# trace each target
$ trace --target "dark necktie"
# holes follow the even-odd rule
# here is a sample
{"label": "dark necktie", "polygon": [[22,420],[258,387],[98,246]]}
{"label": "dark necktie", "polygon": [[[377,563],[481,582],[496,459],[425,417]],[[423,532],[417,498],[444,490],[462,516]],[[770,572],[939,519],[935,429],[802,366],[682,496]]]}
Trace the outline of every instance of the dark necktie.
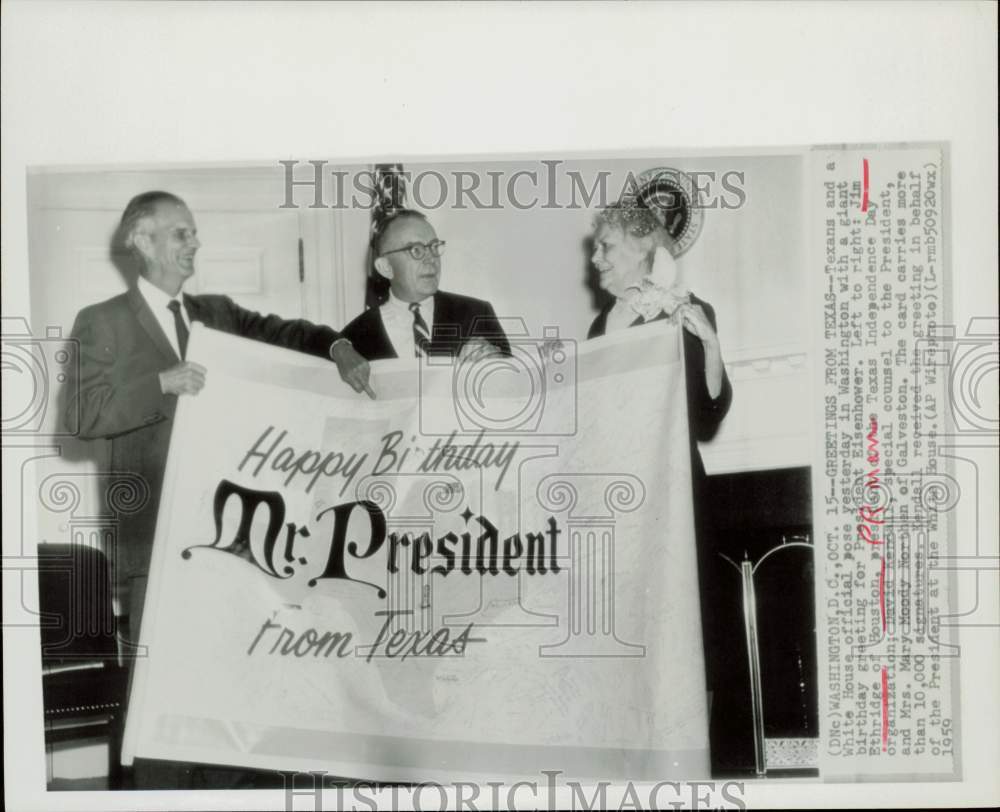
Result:
{"label": "dark necktie", "polygon": [[430,332],[427,324],[420,312],[420,306],[418,302],[414,302],[409,305],[410,310],[413,314],[413,333],[415,345],[415,356],[427,355],[427,349],[430,342]]}
{"label": "dark necktie", "polygon": [[189,333],[181,312],[181,302],[173,298],[168,304],[168,309],[170,309],[173,315],[178,344],[181,358],[185,359]]}

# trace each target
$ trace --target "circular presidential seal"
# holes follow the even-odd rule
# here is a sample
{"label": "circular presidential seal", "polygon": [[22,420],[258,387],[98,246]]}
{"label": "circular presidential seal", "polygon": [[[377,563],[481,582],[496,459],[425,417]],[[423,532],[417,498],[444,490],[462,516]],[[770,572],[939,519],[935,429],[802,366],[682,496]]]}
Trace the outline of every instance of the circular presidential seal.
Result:
{"label": "circular presidential seal", "polygon": [[703,203],[700,199],[696,182],[687,174],[675,168],[660,167],[647,170],[632,178],[623,196],[623,203],[643,206],[650,209],[674,240],[672,252],[675,258],[687,252],[700,235],[704,217]]}

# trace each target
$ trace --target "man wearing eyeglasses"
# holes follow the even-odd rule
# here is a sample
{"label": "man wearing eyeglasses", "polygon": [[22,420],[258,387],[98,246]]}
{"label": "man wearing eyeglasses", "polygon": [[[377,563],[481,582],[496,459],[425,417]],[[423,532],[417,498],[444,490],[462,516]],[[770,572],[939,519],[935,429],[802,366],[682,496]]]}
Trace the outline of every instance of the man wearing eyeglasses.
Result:
{"label": "man wearing eyeglasses", "polygon": [[403,209],[389,219],[374,239],[375,270],[389,281],[389,293],[384,303],[361,314],[346,327],[342,334],[366,360],[377,360],[447,354],[465,359],[482,358],[494,354],[510,355],[510,345],[489,302],[440,290],[441,256],[445,246],[425,216],[416,211]]}

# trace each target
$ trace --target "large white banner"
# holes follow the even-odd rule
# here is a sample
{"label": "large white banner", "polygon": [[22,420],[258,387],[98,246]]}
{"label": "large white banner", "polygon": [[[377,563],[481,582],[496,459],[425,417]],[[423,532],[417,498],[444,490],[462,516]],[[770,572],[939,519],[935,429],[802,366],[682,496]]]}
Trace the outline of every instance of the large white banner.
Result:
{"label": "large white banner", "polygon": [[568,777],[687,779],[709,775],[706,696],[698,598],[684,376],[679,327],[660,322],[577,346],[568,342],[544,360],[536,341],[514,341],[514,356],[469,364],[399,360],[373,364],[374,402],[347,389],[331,363],[195,326],[187,356],[208,368],[208,384],[197,397],[181,397],[172,438],[141,636],[148,655],[137,664],[127,723],[125,756],[302,770],[382,781],[539,776],[541,770],[560,770]]}

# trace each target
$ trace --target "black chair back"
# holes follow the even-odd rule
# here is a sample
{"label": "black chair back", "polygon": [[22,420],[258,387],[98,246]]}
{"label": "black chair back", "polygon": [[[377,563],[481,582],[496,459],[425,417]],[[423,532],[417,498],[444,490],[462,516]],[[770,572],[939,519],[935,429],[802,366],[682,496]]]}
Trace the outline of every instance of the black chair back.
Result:
{"label": "black chair back", "polygon": [[117,648],[110,576],[108,562],[102,551],[81,544],[40,544],[38,548],[39,582],[39,600],[43,667],[92,661],[96,662],[117,661]]}
{"label": "black chair back", "polygon": [[61,743],[85,740],[99,736],[107,738],[109,759],[107,784],[109,789],[121,788],[122,778],[120,759],[128,669],[119,665],[109,566],[103,551],[80,544],[40,544],[38,549],[39,597],[43,675],[43,699],[46,743],[51,746]]}

